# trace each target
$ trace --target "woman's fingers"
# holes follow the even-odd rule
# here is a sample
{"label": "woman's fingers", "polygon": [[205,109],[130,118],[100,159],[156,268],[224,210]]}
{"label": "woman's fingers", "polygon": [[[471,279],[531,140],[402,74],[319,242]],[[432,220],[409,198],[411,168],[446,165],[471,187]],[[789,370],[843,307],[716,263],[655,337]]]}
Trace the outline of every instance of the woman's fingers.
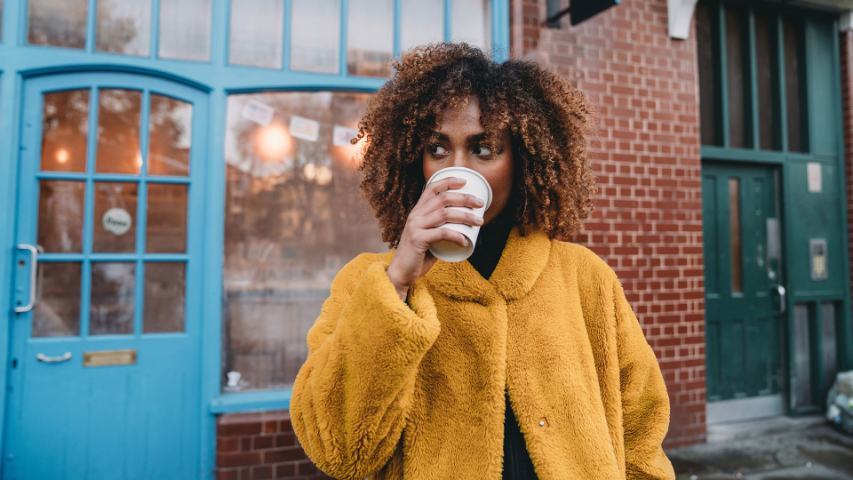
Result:
{"label": "woman's fingers", "polygon": [[449,207],[442,207],[430,213],[422,218],[422,228],[430,228],[439,227],[446,223],[456,223],[469,225],[473,227],[482,226],[483,219],[469,210]]}
{"label": "woman's fingers", "polygon": [[463,247],[467,247],[469,243],[467,238],[461,233],[451,229],[438,227],[438,228],[425,229],[421,230],[416,234],[418,242],[424,242],[424,244],[430,245],[441,240],[445,240],[453,242]]}

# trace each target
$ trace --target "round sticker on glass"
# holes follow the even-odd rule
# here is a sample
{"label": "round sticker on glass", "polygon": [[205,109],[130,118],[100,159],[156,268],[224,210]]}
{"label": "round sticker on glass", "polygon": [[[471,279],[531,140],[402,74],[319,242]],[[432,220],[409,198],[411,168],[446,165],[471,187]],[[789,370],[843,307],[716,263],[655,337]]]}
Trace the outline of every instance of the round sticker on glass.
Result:
{"label": "round sticker on glass", "polygon": [[121,235],[127,232],[131,228],[132,222],[130,214],[125,210],[121,208],[111,208],[105,212],[102,218],[102,222],[104,229],[116,235]]}

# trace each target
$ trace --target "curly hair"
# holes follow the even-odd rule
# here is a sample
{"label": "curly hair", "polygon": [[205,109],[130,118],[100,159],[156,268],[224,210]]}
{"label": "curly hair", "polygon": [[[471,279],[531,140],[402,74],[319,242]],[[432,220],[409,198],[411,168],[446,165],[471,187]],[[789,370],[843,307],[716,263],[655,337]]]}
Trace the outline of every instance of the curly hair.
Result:
{"label": "curly hair", "polygon": [[587,164],[586,141],[591,125],[592,111],[583,94],[564,79],[530,61],[512,60],[497,64],[481,50],[465,43],[445,43],[424,44],[409,51],[393,64],[395,73],[371,99],[358,126],[358,132],[352,143],[365,139],[359,171],[363,173],[360,187],[379,221],[383,241],[393,248],[397,247],[409,213],[418,201],[425,183],[422,166],[423,149],[442,112],[460,105],[470,96],[478,97],[487,146],[495,145],[509,128],[515,168],[509,207],[515,208],[514,220],[523,236],[531,229],[542,228],[550,238],[567,239],[579,230],[582,222],[592,210],[592,197],[596,192],[595,178]]}

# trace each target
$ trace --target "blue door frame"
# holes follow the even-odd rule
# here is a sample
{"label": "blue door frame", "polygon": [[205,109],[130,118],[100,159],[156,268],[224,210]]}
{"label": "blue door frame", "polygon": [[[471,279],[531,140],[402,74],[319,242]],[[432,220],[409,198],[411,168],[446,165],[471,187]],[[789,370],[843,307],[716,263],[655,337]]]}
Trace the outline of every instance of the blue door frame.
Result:
{"label": "blue door frame", "polygon": [[[289,48],[284,49],[283,70],[228,65],[228,34],[230,22],[230,0],[212,0],[210,59],[206,62],[162,60],[153,53],[145,58],[94,51],[94,25],[96,0],[88,0],[89,17],[86,49],[73,49],[32,46],[27,44],[27,0],[6,0],[2,5],[2,37],[0,41],[0,137],[0,215],[8,219],[15,218],[19,188],[19,150],[22,138],[24,90],[31,80],[56,74],[78,73],[97,77],[122,74],[139,77],[141,82],[164,81],[176,88],[181,86],[206,94],[209,107],[203,134],[206,138],[204,145],[194,142],[193,147],[205,149],[204,195],[201,222],[204,241],[200,247],[199,289],[204,300],[197,308],[196,315],[205,321],[200,324],[200,387],[197,412],[200,444],[199,464],[203,478],[214,478],[216,415],[220,413],[289,408],[290,389],[227,394],[221,393],[221,310],[225,183],[224,139],[227,98],[231,93],[296,90],[324,91],[337,90],[373,92],[382,86],[386,79],[348,75],[345,68],[338,74],[322,74],[291,71],[288,66]],[[11,312],[16,233],[13,222],[0,222],[0,288],[7,288],[8,294],[0,294],[0,311]],[[509,0],[491,0],[491,43],[496,61],[509,58]],[[0,328],[0,391],[5,391],[11,376],[8,359],[11,329],[10,325]],[[402,0],[394,0],[395,28],[393,56],[398,59],[400,52],[399,22]],[[451,0],[444,0],[445,40],[451,41]],[[0,423],[12,413],[4,394],[0,399]],[[151,52],[157,52],[156,23],[152,21]],[[290,18],[291,0],[285,0],[285,21]],[[340,33],[341,51],[346,51],[347,34]],[[152,20],[157,18],[158,0],[152,0]],[[0,435],[0,451],[6,452],[5,435]],[[342,12],[347,12],[348,0],[342,0]],[[286,23],[284,31],[286,45],[289,29]],[[8,425],[2,424],[0,430],[6,432]],[[0,318],[13,318],[11,313]],[[346,27],[343,16],[340,23]]]}
{"label": "blue door frame", "polygon": [[[14,307],[11,320],[11,346],[7,392],[9,407],[5,425],[4,478],[163,478],[176,475],[182,478],[199,478],[200,417],[191,413],[198,410],[200,390],[201,282],[203,241],[202,220],[206,156],[207,94],[172,82],[126,74],[97,72],[45,76],[28,79],[24,86],[24,111],[19,160],[15,245],[36,246],[39,217],[47,212],[40,205],[39,187],[50,184],[78,188],[85,194],[81,249],[67,253],[38,253],[18,247],[14,271]],[[96,173],[98,97],[106,89],[132,92],[142,98],[139,115],[141,175]],[[89,97],[86,171],[72,172],[44,171],[40,169],[42,138],[42,102],[46,95],[64,95],[70,90]],[[191,144],[189,176],[147,176],[149,99],[154,95],[177,99],[192,106]],[[71,267],[80,282],[74,296],[80,300],[79,328],[70,332],[34,334],[34,311],[25,307],[35,302],[34,258],[39,258],[40,270]],[[188,196],[185,252],[146,254],[146,194],[153,188],[186,189]],[[89,335],[89,303],[96,269],[106,273],[120,271],[131,272],[134,324],[128,333]],[[127,212],[135,225],[131,253],[92,253],[92,232],[104,231],[94,213],[95,186],[119,186],[138,190],[138,207]],[[145,273],[165,264],[175,273],[183,269],[185,282],[178,278],[172,285],[184,287],[183,325],[176,325],[167,333],[143,333],[143,310],[154,306],[144,300]],[[85,366],[84,354],[117,350],[132,353],[134,359],[110,366]],[[39,275],[40,283],[50,277]]]}

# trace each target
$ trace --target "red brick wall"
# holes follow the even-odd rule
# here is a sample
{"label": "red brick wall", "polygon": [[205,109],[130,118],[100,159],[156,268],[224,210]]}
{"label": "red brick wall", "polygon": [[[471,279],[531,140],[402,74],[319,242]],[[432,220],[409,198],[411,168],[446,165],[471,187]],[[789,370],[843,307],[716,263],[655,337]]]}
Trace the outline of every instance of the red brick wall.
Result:
{"label": "red brick wall", "polygon": [[220,416],[217,422],[217,480],[293,479],[329,479],[317,469],[307,458],[298,443],[291,426],[289,412],[285,411],[273,411],[269,412],[232,414]]}
{"label": "red brick wall", "polygon": [[[853,31],[846,31],[839,34],[841,74],[842,103],[845,161],[847,206],[848,220],[848,239],[853,239]],[[853,241],[848,243],[851,273],[853,273]]]}
{"label": "red brick wall", "polygon": [[685,41],[668,38],[666,0],[628,0],[577,26],[571,27],[567,16],[558,30],[539,27],[545,16],[545,1],[522,0],[511,3],[512,57],[534,59],[565,76],[587,95],[597,113],[597,134],[590,141],[590,157],[599,180],[600,192],[592,218],[586,223],[586,232],[576,239],[601,255],[621,277],[628,297],[659,360],[671,398],[671,423],[665,447],[671,448],[705,441],[705,418],[704,285],[702,250],[701,179],[698,84],[694,32]]}

